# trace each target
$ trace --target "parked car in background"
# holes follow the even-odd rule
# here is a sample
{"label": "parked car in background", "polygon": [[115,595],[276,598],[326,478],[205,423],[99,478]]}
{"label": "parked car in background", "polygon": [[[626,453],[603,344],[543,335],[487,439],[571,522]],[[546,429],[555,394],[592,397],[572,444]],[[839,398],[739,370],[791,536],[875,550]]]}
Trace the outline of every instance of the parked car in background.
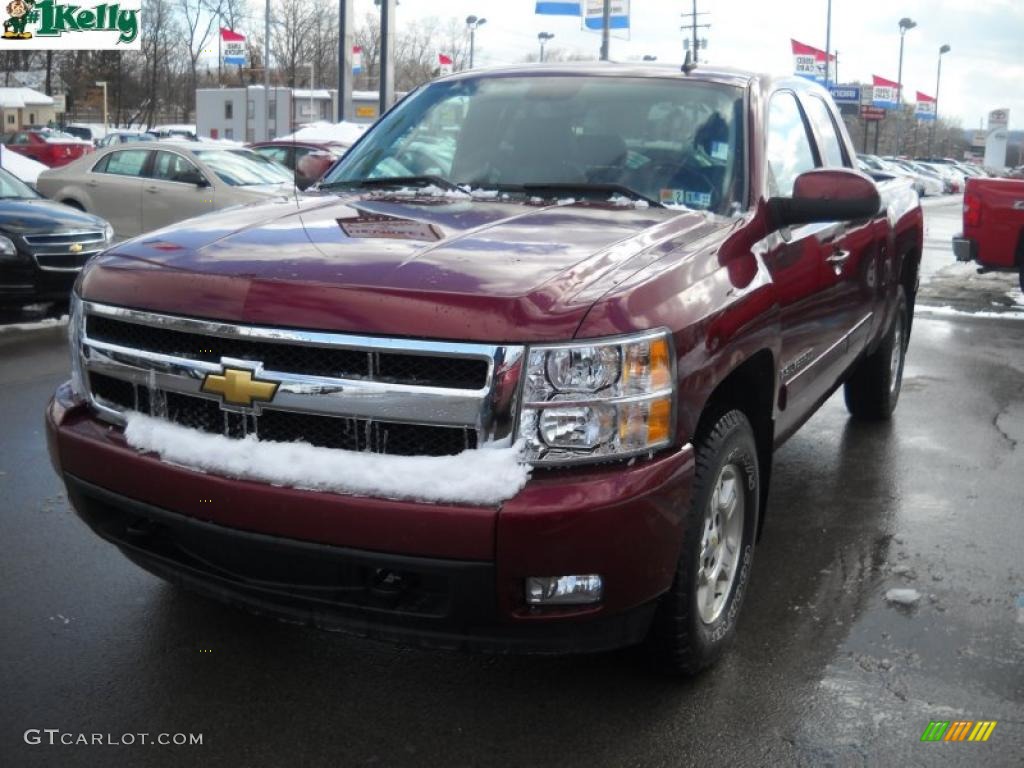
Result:
{"label": "parked car in background", "polygon": [[94,151],[94,147],[91,142],[64,132],[46,129],[11,132],[0,137],[0,142],[9,149],[39,162],[51,168],[62,166]]}
{"label": "parked car in background", "polygon": [[857,158],[872,171],[872,175],[878,178],[876,174],[884,174],[893,178],[907,179],[920,198],[929,194],[941,194],[942,184],[936,184],[930,179],[926,179],[923,174],[903,167],[898,164],[874,155],[862,154]]}
{"label": "parked car in background", "polygon": [[80,124],[68,124],[61,127],[63,132],[94,144],[101,138],[98,132],[91,126]]}
{"label": "parked car in background", "polygon": [[919,169],[909,160],[888,156],[879,159],[884,163],[895,170],[906,173],[912,181],[920,196],[935,196],[944,194],[946,187],[945,181],[933,172],[926,173]]}
{"label": "parked car in background", "polygon": [[198,135],[195,125],[183,124],[172,124],[170,125],[160,125],[149,128],[147,132],[157,138],[162,139],[189,140],[198,140]]}
{"label": "parked car in background", "polygon": [[963,192],[966,175],[955,165],[951,163],[947,164],[935,163],[924,161],[918,161],[917,165],[936,173],[948,186],[950,192],[956,194]]}
{"label": "parked car in background", "polygon": [[966,184],[963,205],[963,232],[953,238],[953,249],[958,261],[968,262],[974,261],[985,271],[1018,271],[1020,286],[1024,292],[1024,180],[970,178]]}
{"label": "parked car in background", "polygon": [[110,221],[119,236],[129,237],[218,209],[294,193],[292,175],[280,165],[244,148],[221,147],[213,143],[168,141],[148,145],[116,145],[64,167],[41,173],[36,186],[47,197],[104,217]]}
{"label": "parked car in background", "polygon": [[114,231],[103,219],[43,198],[29,186],[5,170],[0,169],[0,305],[26,304],[42,301],[67,301],[78,273],[89,258],[110,244]]}
{"label": "parked car in background", "polygon": [[124,130],[119,129],[110,132],[97,142],[97,147],[104,147],[127,143],[150,141],[154,141],[158,138],[150,133],[142,131]]}
{"label": "parked car in background", "polygon": [[294,171],[295,185],[304,190],[321,178],[348,149],[345,145],[329,143],[278,141],[260,142],[248,145],[250,149]]}

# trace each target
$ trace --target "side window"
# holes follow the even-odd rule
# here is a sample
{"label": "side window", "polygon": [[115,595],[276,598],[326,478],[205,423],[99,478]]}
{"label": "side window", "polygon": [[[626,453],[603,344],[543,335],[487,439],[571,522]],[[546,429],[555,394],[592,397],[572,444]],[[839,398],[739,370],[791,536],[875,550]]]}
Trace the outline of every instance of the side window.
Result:
{"label": "side window", "polygon": [[93,169],[96,171],[115,175],[130,176],[140,176],[149,154],[149,150],[124,150],[113,152],[107,156],[107,162],[101,171],[99,164]]}
{"label": "side window", "polygon": [[791,196],[796,176],[815,167],[816,163],[809,136],[795,94],[783,90],[772,97],[768,110],[767,159],[767,173],[770,196]]}
{"label": "side window", "polygon": [[837,129],[829,109],[823,100],[815,96],[811,96],[804,101],[807,113],[816,134],[819,139],[818,145],[824,164],[829,167],[842,167],[846,166],[842,144],[837,133]]}
{"label": "side window", "polygon": [[31,143],[30,136],[26,133],[19,133],[14,136],[13,143],[17,145],[26,145]]}
{"label": "side window", "polygon": [[164,181],[194,183],[195,176],[201,175],[198,169],[187,159],[175,153],[164,151],[157,151],[150,176],[154,179]]}
{"label": "side window", "polygon": [[256,149],[257,152],[267,158],[286,166],[289,166],[288,148],[284,147],[262,147]]}

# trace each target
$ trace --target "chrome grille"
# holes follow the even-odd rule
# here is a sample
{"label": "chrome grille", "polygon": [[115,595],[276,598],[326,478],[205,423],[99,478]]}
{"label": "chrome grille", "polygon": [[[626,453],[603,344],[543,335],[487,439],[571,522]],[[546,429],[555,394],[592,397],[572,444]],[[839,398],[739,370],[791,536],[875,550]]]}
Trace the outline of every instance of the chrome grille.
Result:
{"label": "chrome grille", "polygon": [[[125,411],[139,411],[196,429],[238,438],[252,433],[261,439],[288,442],[300,440],[324,447],[402,455],[447,455],[511,436],[523,347],[381,338],[222,323],[146,312],[86,302],[81,354],[93,405],[102,417],[123,425]],[[247,408],[223,405],[218,396],[200,390],[207,373],[221,374],[224,366],[248,368],[260,379],[279,383],[272,401]]]}
{"label": "chrome grille", "polygon": [[[44,234],[24,235],[23,238],[33,258],[40,269],[45,271],[66,272],[78,272],[88,259],[102,250],[107,245],[103,231],[85,231]],[[72,252],[70,247],[76,244],[83,248],[77,252]]]}

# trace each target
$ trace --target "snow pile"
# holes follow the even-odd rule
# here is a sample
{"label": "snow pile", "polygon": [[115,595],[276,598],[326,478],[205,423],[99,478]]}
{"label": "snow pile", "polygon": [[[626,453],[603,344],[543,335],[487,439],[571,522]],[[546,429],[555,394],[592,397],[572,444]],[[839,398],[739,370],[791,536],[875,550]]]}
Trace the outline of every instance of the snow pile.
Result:
{"label": "snow pile", "polygon": [[323,121],[318,121],[309,124],[291,134],[276,138],[276,142],[299,141],[305,141],[317,143],[336,143],[349,147],[359,139],[369,126],[345,121],[338,123]]}
{"label": "snow pile", "polygon": [[34,185],[37,181],[39,173],[49,169],[46,165],[1,146],[0,147],[0,166],[24,182]]}
{"label": "snow pile", "polygon": [[618,207],[631,207],[637,209],[644,209],[649,208],[649,204],[646,200],[634,199],[624,195],[618,194],[613,194],[608,200],[608,202]]}
{"label": "snow pile", "polygon": [[921,596],[917,590],[906,588],[894,588],[888,590],[885,595],[885,599],[889,602],[901,605],[913,605],[918,602]]}
{"label": "snow pile", "polygon": [[519,446],[470,450],[454,456],[426,457],[391,456],[324,448],[301,442],[289,443],[262,441],[251,435],[243,439],[233,439],[188,428],[138,413],[128,414],[125,435],[128,444],[141,451],[157,453],[167,463],[237,478],[302,489],[394,499],[406,499],[442,503],[494,505],[512,497],[525,486],[532,468],[520,461]]}

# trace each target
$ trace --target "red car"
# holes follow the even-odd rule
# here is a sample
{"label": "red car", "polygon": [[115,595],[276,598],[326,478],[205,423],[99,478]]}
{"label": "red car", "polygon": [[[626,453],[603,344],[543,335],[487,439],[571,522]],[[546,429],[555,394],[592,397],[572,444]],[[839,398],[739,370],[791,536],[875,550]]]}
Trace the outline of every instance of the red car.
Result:
{"label": "red car", "polygon": [[95,148],[91,143],[65,133],[48,130],[27,130],[13,132],[0,137],[0,142],[9,149],[51,167],[63,166],[85,155],[93,152]]}
{"label": "red car", "polygon": [[72,379],[58,389],[45,414],[50,456],[80,517],[136,563],[178,584],[267,613],[364,636],[435,647],[545,653],[595,651],[647,641],[651,661],[670,673],[692,673],[715,662],[734,635],[766,509],[773,454],[840,386],[855,419],[888,420],[897,404],[912,317],[924,228],[917,196],[906,181],[876,182],[854,169],[855,151],[827,91],[799,77],[776,79],[746,72],[603,63],[466,72],[435,80],[412,94],[371,128],[319,184],[320,193],[211,214],[122,243],[88,262],[71,307]]}
{"label": "red car", "polygon": [[293,170],[296,186],[300,189],[306,189],[321,178],[347,150],[347,146],[334,143],[319,143],[300,141],[269,141],[246,145],[252,150]]}
{"label": "red car", "polygon": [[953,249],[958,261],[975,261],[983,270],[1002,271],[1018,271],[1021,288],[1024,292],[1024,180],[981,178],[969,178],[966,182],[963,204],[963,233],[953,238]]}

